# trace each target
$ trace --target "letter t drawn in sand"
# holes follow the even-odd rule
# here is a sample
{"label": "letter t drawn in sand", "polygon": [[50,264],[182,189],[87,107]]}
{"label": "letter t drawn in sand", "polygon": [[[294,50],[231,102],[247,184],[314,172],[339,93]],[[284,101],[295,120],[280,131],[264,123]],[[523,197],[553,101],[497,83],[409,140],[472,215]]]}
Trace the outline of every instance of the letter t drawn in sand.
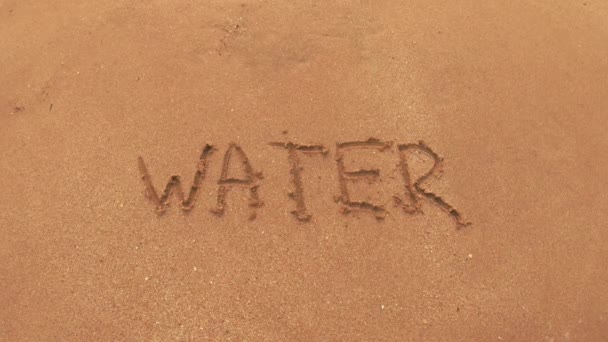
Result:
{"label": "letter t drawn in sand", "polygon": [[[234,143],[230,143],[229,147],[225,153],[222,165],[221,175],[218,181],[219,188],[218,189],[217,206],[210,211],[219,216],[223,215],[226,205],[226,197],[229,190],[234,186],[239,185],[249,189],[249,201],[248,205],[252,209],[248,219],[252,220],[256,218],[257,214],[256,210],[261,204],[258,192],[259,186],[259,181],[262,177],[262,174],[254,171],[248,158],[240,146]],[[238,157],[246,175],[242,179],[229,177],[229,172],[231,161],[233,156]]]}
{"label": "letter t drawn in sand", "polygon": [[303,168],[300,163],[299,152],[307,154],[319,153],[325,155],[329,152],[323,145],[301,145],[290,142],[285,143],[275,142],[271,142],[270,146],[281,147],[288,150],[288,159],[290,166],[290,172],[292,176],[292,181],[294,189],[289,195],[296,203],[296,209],[291,212],[299,221],[309,221],[312,216],[308,211],[305,203],[302,176]]}

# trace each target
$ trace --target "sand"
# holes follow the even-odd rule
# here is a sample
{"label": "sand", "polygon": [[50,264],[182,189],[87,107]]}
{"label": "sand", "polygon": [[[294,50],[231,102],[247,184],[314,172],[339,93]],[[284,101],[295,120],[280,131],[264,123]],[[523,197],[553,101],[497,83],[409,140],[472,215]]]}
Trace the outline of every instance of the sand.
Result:
{"label": "sand", "polygon": [[229,340],[246,341],[498,341],[600,341],[608,338],[608,184],[605,179],[608,172],[608,3],[601,1],[368,1],[184,1],[0,0],[0,341],[171,341]]}

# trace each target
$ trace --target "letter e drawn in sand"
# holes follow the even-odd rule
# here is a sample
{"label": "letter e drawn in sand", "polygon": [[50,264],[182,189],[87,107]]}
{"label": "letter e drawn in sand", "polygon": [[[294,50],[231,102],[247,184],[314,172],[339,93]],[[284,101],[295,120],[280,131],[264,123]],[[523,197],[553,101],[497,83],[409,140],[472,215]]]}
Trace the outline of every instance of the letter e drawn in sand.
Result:
{"label": "letter e drawn in sand", "polygon": [[300,163],[299,152],[306,154],[312,154],[319,153],[325,155],[329,152],[323,145],[301,145],[290,142],[285,143],[275,142],[270,142],[270,146],[281,147],[288,150],[288,160],[290,165],[291,181],[294,188],[293,192],[289,192],[289,197],[293,199],[296,203],[296,209],[290,212],[300,221],[309,221],[312,216],[308,211],[305,203],[302,176],[303,168]]}
{"label": "letter e drawn in sand", "polygon": [[138,156],[138,161],[140,174],[145,186],[145,194],[156,206],[157,213],[163,214],[169,206],[168,201],[170,195],[174,192],[180,202],[183,211],[189,211],[193,208],[196,197],[206,173],[208,156],[215,150],[212,145],[207,144],[204,148],[197,164],[197,168],[191,188],[187,198],[184,197],[184,193],[181,184],[180,176],[176,175],[172,176],[166,186],[160,198],[153,184],[149,173],[142,157]]}
{"label": "letter e drawn in sand", "polygon": [[[459,226],[466,226],[472,224],[463,219],[461,213],[439,196],[420,187],[431,175],[438,174],[442,171],[443,165],[443,159],[422,141],[417,144],[402,144],[398,145],[401,172],[405,185],[405,196],[409,203],[404,203],[403,206],[404,211],[411,214],[421,212],[420,203],[420,198],[427,198],[430,202],[435,204],[446,212],[457,222]],[[414,151],[419,151],[432,158],[434,163],[430,170],[428,171],[415,181],[411,181],[410,168],[408,162],[408,153]]]}
{"label": "letter e drawn in sand", "polygon": [[[258,192],[259,186],[259,180],[262,179],[262,174],[254,171],[248,158],[240,146],[232,142],[224,155],[220,179],[218,181],[219,186],[218,191],[217,204],[216,208],[210,210],[214,213],[219,216],[223,215],[226,205],[226,197],[229,190],[234,186],[239,185],[249,189],[249,206],[251,210],[249,218],[251,220],[255,219],[257,214],[256,210],[261,204]],[[229,177],[229,171],[232,158],[235,154],[240,160],[246,176],[242,179]]]}
{"label": "letter e drawn in sand", "polygon": [[342,212],[346,214],[350,212],[354,209],[367,211],[373,213],[377,220],[383,219],[387,213],[383,206],[376,205],[366,201],[352,201],[347,184],[348,180],[354,180],[360,178],[367,178],[373,180],[378,178],[380,174],[379,169],[364,169],[352,171],[346,171],[344,163],[344,152],[349,150],[360,149],[375,149],[380,151],[384,151],[392,146],[390,142],[384,142],[374,138],[370,138],[365,141],[358,141],[337,143],[336,156],[340,189],[340,195],[336,197],[337,202],[341,202],[343,205]]}

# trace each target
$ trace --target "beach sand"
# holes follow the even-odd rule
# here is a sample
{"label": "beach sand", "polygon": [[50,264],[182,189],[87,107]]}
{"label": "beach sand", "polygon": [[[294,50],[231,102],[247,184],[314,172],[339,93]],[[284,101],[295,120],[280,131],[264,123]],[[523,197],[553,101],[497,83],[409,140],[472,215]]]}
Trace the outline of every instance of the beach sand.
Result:
{"label": "beach sand", "polygon": [[[600,1],[434,1],[184,1],[0,0],[0,341],[184,341],[215,340],[258,341],[600,341],[608,338],[608,158],[608,3]],[[176,186],[168,199],[162,193],[172,176],[178,176],[186,203],[180,203]],[[196,195],[187,200],[194,182]]]}

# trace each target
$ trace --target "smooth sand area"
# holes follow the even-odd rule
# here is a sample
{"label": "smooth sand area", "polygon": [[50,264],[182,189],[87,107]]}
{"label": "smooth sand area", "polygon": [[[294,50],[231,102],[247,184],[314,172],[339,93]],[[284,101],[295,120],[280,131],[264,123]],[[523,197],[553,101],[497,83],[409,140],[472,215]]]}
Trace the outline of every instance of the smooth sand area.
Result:
{"label": "smooth sand area", "polygon": [[608,339],[608,3],[604,1],[537,0],[483,1],[461,0],[354,1],[0,0],[0,340],[7,341],[602,341]]}

